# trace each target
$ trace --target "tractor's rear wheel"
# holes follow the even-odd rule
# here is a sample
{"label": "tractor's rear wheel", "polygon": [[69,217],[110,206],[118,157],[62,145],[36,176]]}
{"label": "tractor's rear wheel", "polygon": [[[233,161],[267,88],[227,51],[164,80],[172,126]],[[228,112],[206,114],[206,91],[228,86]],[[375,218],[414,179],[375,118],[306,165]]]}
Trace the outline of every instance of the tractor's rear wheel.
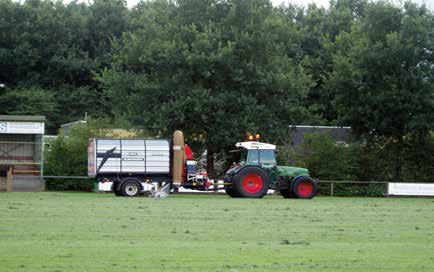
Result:
{"label": "tractor's rear wheel", "polygon": [[317,185],[316,181],[311,178],[306,176],[303,176],[296,179],[295,180],[292,187],[292,191],[294,195],[298,198],[303,199],[310,199],[314,197],[316,195],[317,191]]}
{"label": "tractor's rear wheel", "polygon": [[231,186],[225,186],[225,189],[224,187],[226,194],[227,194],[231,197],[233,198],[238,197],[240,196],[236,194],[236,193]]}
{"label": "tractor's rear wheel", "polygon": [[224,183],[224,187],[226,194],[233,198],[238,197],[240,196],[235,192],[233,185],[233,183],[231,183],[232,178],[226,178],[225,176]]}
{"label": "tractor's rear wheel", "polygon": [[262,169],[258,167],[251,166],[247,166],[239,171],[235,176],[233,180],[232,189],[233,193],[239,197],[248,198],[261,198],[265,196],[269,188],[269,177],[266,172]]}

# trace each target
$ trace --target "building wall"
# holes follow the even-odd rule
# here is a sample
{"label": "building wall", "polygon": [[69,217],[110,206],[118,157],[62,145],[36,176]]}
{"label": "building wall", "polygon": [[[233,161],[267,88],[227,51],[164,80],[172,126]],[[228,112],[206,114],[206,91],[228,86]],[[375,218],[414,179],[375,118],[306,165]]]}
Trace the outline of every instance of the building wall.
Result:
{"label": "building wall", "polygon": [[351,136],[351,128],[349,127],[320,126],[290,126],[289,129],[290,140],[290,144],[297,150],[301,150],[305,135],[308,134],[327,134],[331,136],[337,143],[349,143]]}
{"label": "building wall", "polygon": [[40,150],[40,145],[35,144],[35,135],[11,134],[0,134],[0,163],[13,162],[32,162],[39,161],[40,155],[36,153]]}
{"label": "building wall", "polygon": [[7,171],[11,168],[10,175],[11,187],[8,188],[14,191],[38,191],[43,190],[43,182],[41,179],[41,171],[42,167],[41,154],[43,146],[42,142],[44,131],[44,125],[45,117],[41,116],[28,116],[6,115],[0,115],[0,191],[7,189]]}
{"label": "building wall", "polygon": [[4,176],[0,175],[0,191],[6,191],[7,189],[7,180],[6,176]]}

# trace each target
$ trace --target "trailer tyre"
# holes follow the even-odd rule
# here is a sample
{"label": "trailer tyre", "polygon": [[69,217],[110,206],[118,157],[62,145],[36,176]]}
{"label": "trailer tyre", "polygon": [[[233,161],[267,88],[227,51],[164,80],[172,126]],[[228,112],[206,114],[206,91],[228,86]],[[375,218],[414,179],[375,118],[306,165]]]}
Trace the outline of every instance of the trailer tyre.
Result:
{"label": "trailer tyre", "polygon": [[292,190],[293,194],[298,198],[303,199],[310,199],[314,197],[316,195],[317,191],[317,185],[316,181],[311,178],[307,176],[302,176],[297,178],[296,178],[293,183]]}
{"label": "trailer tyre", "polygon": [[233,180],[233,184],[232,189],[234,194],[240,197],[245,198],[261,198],[265,196],[269,188],[269,177],[267,173],[262,169],[258,167],[252,166],[247,166],[239,171],[236,175]]}
{"label": "trailer tyre", "polygon": [[120,190],[114,189],[113,191],[116,196],[122,196],[122,192]]}
{"label": "trailer tyre", "polygon": [[123,196],[133,197],[139,195],[141,190],[141,186],[139,182],[137,180],[133,179],[129,179],[125,181],[124,181],[121,188],[121,192]]}
{"label": "trailer tyre", "polygon": [[111,189],[112,192],[117,196],[122,196],[121,188],[119,187],[119,183],[117,182],[113,182]]}

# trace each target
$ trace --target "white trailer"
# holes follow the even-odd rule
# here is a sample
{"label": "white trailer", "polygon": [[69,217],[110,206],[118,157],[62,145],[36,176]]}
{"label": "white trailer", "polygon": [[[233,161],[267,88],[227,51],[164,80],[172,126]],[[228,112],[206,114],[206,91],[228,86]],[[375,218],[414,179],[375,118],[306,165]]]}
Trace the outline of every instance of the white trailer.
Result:
{"label": "white trailer", "polygon": [[123,196],[135,196],[141,193],[148,192],[155,188],[155,184],[163,185],[178,186],[199,190],[206,190],[210,185],[208,181],[207,176],[202,173],[196,173],[196,163],[193,159],[193,155],[190,148],[184,144],[182,132],[179,131],[175,132],[173,140],[137,139],[116,139],[98,138],[90,139],[88,146],[88,176],[95,177],[98,183],[111,183],[111,189],[116,195]]}

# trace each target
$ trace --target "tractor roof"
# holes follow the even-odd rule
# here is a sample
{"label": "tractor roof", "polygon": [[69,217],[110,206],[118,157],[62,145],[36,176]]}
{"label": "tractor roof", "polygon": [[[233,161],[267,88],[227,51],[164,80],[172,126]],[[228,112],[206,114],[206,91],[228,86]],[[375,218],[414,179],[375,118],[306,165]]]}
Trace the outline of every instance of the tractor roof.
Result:
{"label": "tractor roof", "polygon": [[276,146],[271,144],[258,142],[252,141],[249,141],[245,142],[239,142],[234,145],[238,148],[253,149],[264,149],[275,150],[276,148]]}

